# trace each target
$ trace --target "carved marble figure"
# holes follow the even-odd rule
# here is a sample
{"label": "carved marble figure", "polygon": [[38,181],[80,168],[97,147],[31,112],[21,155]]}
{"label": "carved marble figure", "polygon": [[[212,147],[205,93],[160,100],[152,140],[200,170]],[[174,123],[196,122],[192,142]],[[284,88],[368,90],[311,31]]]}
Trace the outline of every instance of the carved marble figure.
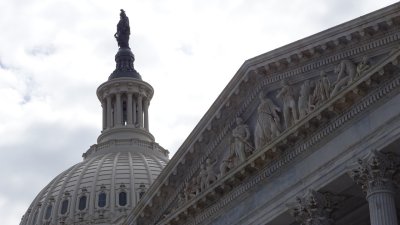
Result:
{"label": "carved marble figure", "polygon": [[282,99],[283,103],[283,113],[285,125],[286,129],[287,128],[294,124],[294,122],[298,120],[298,117],[296,103],[293,89],[289,84],[287,80],[282,80],[281,85],[282,83],[282,88],[276,97]]}
{"label": "carved marble figure", "polygon": [[310,111],[309,103],[310,103],[311,88],[310,81],[308,80],[306,80],[302,85],[301,87],[300,94],[298,102],[299,118],[299,119],[305,117]]}
{"label": "carved marble figure", "polygon": [[261,93],[259,97],[261,101],[260,105],[258,107],[258,116],[254,136],[255,140],[255,144],[256,150],[263,146],[274,138],[280,135],[280,118],[277,112],[281,111],[279,107],[274,104],[270,99],[266,97]]}
{"label": "carved marble figure", "polygon": [[215,182],[217,180],[217,176],[213,168],[216,163],[217,162],[211,163],[211,160],[208,158],[207,157],[205,166],[207,173],[206,184],[206,188],[211,184]]}
{"label": "carved marble figure", "polygon": [[229,170],[233,168],[233,159],[231,159],[231,157],[226,158],[228,159],[223,159],[220,165],[220,172],[219,176],[220,178],[224,176]]}
{"label": "carved marble figure", "polygon": [[236,122],[237,126],[233,129],[232,134],[233,139],[234,137],[234,152],[238,158],[240,162],[240,163],[245,161],[246,159],[246,150],[252,147],[249,143],[248,141],[250,137],[250,133],[249,128],[245,123],[244,125],[242,118],[238,117],[237,119],[236,117]]}
{"label": "carved marble figure", "polygon": [[200,191],[204,191],[206,189],[207,185],[207,171],[205,163],[204,165],[203,163],[200,167],[200,171],[198,176],[197,177],[197,183],[199,186]]}
{"label": "carved marble figure", "polygon": [[367,56],[365,56],[361,59],[363,60],[357,65],[356,71],[357,71],[356,77],[358,78],[362,76],[364,71],[370,68],[370,64],[369,59]]}
{"label": "carved marble figure", "polygon": [[120,19],[120,20],[117,25],[117,31],[114,35],[120,48],[129,48],[129,41],[130,31],[129,20],[125,13],[126,12],[122,9],[121,8]]}
{"label": "carved marble figure", "polygon": [[330,95],[330,89],[331,87],[329,79],[324,71],[321,71],[320,74],[320,78],[316,83],[316,85],[311,99],[309,104],[310,110],[314,110],[314,108],[320,105],[324,102],[329,99]]}
{"label": "carved marble figure", "polygon": [[335,73],[337,74],[337,78],[335,83],[334,84],[334,88],[330,96],[332,96],[331,97],[335,95],[342,89],[346,86],[350,84],[354,79],[356,74],[356,68],[354,64],[349,60],[342,60],[339,65],[335,68]]}

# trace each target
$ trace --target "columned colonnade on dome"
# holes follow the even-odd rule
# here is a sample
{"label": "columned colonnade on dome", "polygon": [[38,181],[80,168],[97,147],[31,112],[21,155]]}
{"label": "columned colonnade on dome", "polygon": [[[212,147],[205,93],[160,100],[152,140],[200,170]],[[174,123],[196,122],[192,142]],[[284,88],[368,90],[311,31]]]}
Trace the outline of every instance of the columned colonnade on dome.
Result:
{"label": "columned colonnade on dome", "polygon": [[149,115],[148,111],[149,107],[149,100],[144,94],[132,92],[115,93],[111,93],[106,96],[102,101],[103,119],[103,130],[109,129],[114,127],[127,126],[133,126],[137,128],[143,128],[149,131]]}

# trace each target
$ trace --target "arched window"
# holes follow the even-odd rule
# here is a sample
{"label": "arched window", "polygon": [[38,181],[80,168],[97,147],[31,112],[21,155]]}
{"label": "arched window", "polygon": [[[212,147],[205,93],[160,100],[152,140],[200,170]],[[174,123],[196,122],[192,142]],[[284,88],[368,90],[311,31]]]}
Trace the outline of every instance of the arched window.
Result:
{"label": "arched window", "polygon": [[68,210],[69,201],[70,200],[67,199],[63,200],[63,201],[61,205],[61,212],[59,212],[63,215],[66,214]]}
{"label": "arched window", "polygon": [[87,198],[84,194],[84,196],[81,196],[79,200],[79,202],[78,209],[80,210],[84,210],[86,207]]}
{"label": "arched window", "polygon": [[127,205],[127,193],[123,191],[119,193],[119,204],[120,206],[124,206]]}
{"label": "arched window", "polygon": [[44,219],[46,220],[50,219],[52,211],[52,205],[51,204],[47,206]]}
{"label": "arched window", "polygon": [[99,194],[98,197],[98,207],[102,208],[106,206],[106,193],[103,192]]}

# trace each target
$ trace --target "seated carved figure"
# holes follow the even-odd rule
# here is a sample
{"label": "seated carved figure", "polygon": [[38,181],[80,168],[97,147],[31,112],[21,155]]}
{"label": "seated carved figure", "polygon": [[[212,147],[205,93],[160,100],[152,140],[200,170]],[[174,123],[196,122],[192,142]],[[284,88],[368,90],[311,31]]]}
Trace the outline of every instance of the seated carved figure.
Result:
{"label": "seated carved figure", "polygon": [[331,94],[331,97],[335,95],[346,86],[350,84],[354,80],[356,73],[356,69],[354,63],[349,60],[342,60],[339,65],[335,68],[335,73],[337,73],[337,79],[335,83],[334,84],[334,88]]}

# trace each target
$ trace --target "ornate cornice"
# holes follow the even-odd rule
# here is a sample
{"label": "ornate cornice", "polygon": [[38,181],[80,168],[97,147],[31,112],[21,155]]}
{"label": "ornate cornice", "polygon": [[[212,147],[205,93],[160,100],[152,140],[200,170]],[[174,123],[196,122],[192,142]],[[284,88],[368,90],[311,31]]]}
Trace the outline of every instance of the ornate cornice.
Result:
{"label": "ornate cornice", "polygon": [[[287,130],[273,142],[260,151],[249,157],[246,162],[228,173],[226,177],[220,179],[206,191],[183,205],[176,211],[167,216],[168,217],[155,224],[174,224],[174,218],[179,218],[180,221],[187,217],[184,215],[200,209],[205,209],[200,213],[196,214],[196,219],[188,224],[198,224],[205,219],[209,218],[216,212],[244,193],[257,184],[264,181],[283,169],[288,164],[300,155],[308,151],[312,151],[313,147],[325,138],[344,126],[350,121],[377,102],[385,98],[390,94],[399,90],[400,82],[400,77],[395,77],[386,82],[378,89],[371,92],[355,104],[349,110],[336,108],[338,116],[330,121],[329,123],[323,122],[325,117],[329,115],[327,112],[332,110],[336,105],[348,102],[352,97],[350,96],[362,89],[365,91],[365,84],[382,76],[392,74],[394,65],[392,63],[396,64],[400,56],[400,51],[397,51],[373,68],[362,78],[349,87],[301,121],[291,129]],[[319,125],[323,127],[317,131],[314,131],[307,134],[299,135],[299,129],[304,131],[310,128],[310,123],[317,123],[321,121]],[[302,143],[298,144],[294,148],[288,144],[288,139],[294,140],[295,136],[305,139]],[[268,165],[260,171],[264,165]],[[252,177],[247,179],[248,175]]]}

